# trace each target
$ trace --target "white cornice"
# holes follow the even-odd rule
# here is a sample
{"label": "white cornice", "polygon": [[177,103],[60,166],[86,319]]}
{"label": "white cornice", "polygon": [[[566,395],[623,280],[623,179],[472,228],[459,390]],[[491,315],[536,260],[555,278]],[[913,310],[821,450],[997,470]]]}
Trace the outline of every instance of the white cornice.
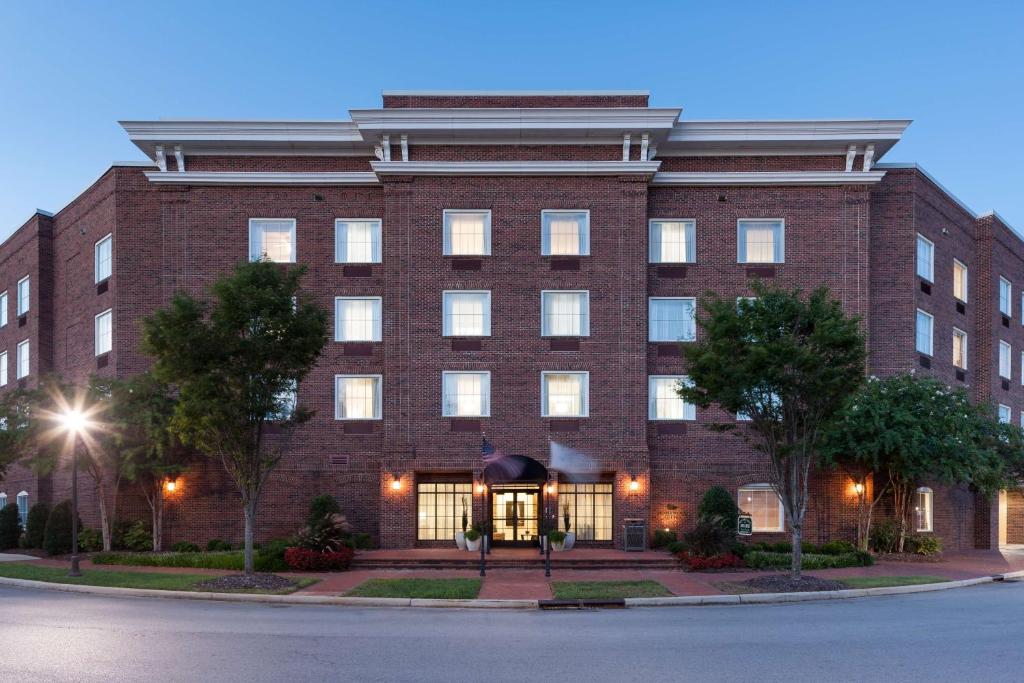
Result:
{"label": "white cornice", "polygon": [[649,96],[650,92],[646,90],[383,90],[382,96],[531,96],[550,97],[583,96]]}
{"label": "white cornice", "polygon": [[388,162],[377,161],[371,163],[371,167],[379,175],[478,176],[544,176],[653,175],[661,164],[657,161],[588,161],[580,162],[556,161],[465,162],[432,161],[428,162],[411,161],[407,162],[396,161]]}
{"label": "white cornice", "polygon": [[657,172],[651,181],[652,185],[665,186],[669,185],[684,186],[730,185],[736,186],[785,185],[837,185],[878,183],[885,176],[885,171],[855,171],[851,172],[833,171],[798,171],[794,172]]}
{"label": "white cornice", "polygon": [[187,172],[181,173],[173,171],[163,172],[157,171],[144,174],[151,182],[159,183],[198,185],[375,185],[380,182],[373,172]]}

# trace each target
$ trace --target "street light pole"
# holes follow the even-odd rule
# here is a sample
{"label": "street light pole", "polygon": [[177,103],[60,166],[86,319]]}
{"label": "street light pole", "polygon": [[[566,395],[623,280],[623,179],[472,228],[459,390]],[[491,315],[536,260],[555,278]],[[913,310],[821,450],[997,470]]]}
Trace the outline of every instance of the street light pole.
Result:
{"label": "street light pole", "polygon": [[79,432],[75,430],[72,452],[72,520],[71,532],[72,552],[70,559],[70,568],[68,574],[69,577],[82,577],[79,565],[78,544],[78,454],[80,437]]}

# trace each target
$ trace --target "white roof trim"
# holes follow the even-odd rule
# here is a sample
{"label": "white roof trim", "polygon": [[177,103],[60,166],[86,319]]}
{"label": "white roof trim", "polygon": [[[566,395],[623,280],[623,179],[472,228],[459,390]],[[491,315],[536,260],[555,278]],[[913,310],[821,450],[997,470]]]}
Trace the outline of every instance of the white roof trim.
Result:
{"label": "white roof trim", "polygon": [[413,96],[417,95],[432,96],[545,96],[549,97],[570,96],[649,96],[651,91],[645,90],[382,90],[382,96]]}
{"label": "white roof trim", "polygon": [[588,161],[584,162],[556,161],[467,162],[430,161],[426,162],[408,161],[408,162],[396,161],[387,162],[375,161],[370,165],[378,175],[478,176],[576,176],[619,175],[653,175],[662,163],[658,161]]}
{"label": "white roof trim", "polygon": [[884,171],[853,172],[833,171],[798,171],[794,172],[662,172],[656,173],[651,183],[653,185],[730,185],[734,186],[755,185],[839,185],[877,183],[885,176]]}
{"label": "white roof trim", "polygon": [[373,172],[187,172],[181,173],[174,171],[161,172],[157,171],[144,174],[151,182],[175,184],[202,185],[375,185],[380,182]]}

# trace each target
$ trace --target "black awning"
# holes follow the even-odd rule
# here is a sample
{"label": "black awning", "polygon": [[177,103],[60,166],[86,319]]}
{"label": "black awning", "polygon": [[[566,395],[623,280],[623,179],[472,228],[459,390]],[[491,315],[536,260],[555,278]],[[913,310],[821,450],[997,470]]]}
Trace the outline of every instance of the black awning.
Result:
{"label": "black awning", "polygon": [[506,455],[484,467],[483,476],[484,482],[488,484],[525,482],[530,483],[542,483],[548,480],[548,470],[539,462],[524,455]]}

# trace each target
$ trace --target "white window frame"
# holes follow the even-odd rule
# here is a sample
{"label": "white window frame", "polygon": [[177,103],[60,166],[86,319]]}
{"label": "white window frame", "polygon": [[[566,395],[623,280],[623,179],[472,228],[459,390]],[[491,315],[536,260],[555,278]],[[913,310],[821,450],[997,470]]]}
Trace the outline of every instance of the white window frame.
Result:
{"label": "white window frame", "polygon": [[[561,371],[541,371],[541,416],[545,418],[564,419],[568,419],[585,418],[589,417],[589,371],[567,370]],[[582,377],[581,392],[580,400],[581,406],[581,413],[576,415],[553,415],[549,414],[548,398],[548,391],[546,379],[550,375],[578,375]]]}
{"label": "white window frame", "polygon": [[1012,345],[1004,340],[999,340],[998,363],[998,368],[999,376],[1004,379],[1010,379],[1012,376]]}
{"label": "white window frame", "polygon": [[[31,374],[31,348],[29,339],[25,339],[17,344],[16,351],[16,379],[21,379],[27,377]],[[27,367],[24,373],[22,373],[23,357],[22,349],[25,349],[24,359],[26,362]]]}
{"label": "white window frame", "polygon": [[[335,218],[335,254],[334,259],[336,264],[373,264],[382,263],[383,244],[382,239],[382,219],[376,218]],[[353,223],[371,223],[371,256],[369,261],[358,261],[341,257],[342,246],[341,235],[341,228]],[[347,242],[345,246],[347,256]]]}
{"label": "white window frame", "polygon": [[[999,276],[999,309],[1001,314],[1012,319],[1012,282],[1005,277]],[[1006,296],[1004,297],[1004,286]]]}
{"label": "white window frame", "polygon": [[[470,371],[442,371],[441,395],[442,417],[464,418],[490,417],[491,371]],[[476,414],[465,414],[449,411],[449,397],[446,390],[448,376],[475,375],[481,377],[481,412]]]}
{"label": "white window frame", "polygon": [[780,533],[785,532],[785,510],[778,492],[775,487],[770,484],[764,483],[753,483],[738,487],[737,492],[737,505],[742,511],[742,496],[745,491],[759,492],[768,491],[775,493],[778,505],[779,517],[779,523],[777,528],[753,527],[752,531],[758,533]]}
{"label": "white window frame", "polygon": [[[18,281],[16,286],[17,310],[17,316],[20,317],[28,313],[30,309],[31,297],[30,275],[26,275]],[[22,295],[22,287],[23,283],[26,285],[24,298]]]}
{"label": "white window frame", "polygon": [[7,386],[9,379],[9,364],[8,352],[5,350],[0,353],[0,386]]}
{"label": "white window frame", "polygon": [[258,223],[268,223],[287,224],[290,226],[291,248],[291,260],[287,261],[283,261],[269,260],[273,263],[297,263],[297,220],[294,218],[265,218],[250,218],[248,222],[249,230],[249,238],[248,257],[251,262],[262,259],[266,254],[262,240],[262,234],[260,238],[260,251],[259,255],[254,254],[254,238]]}
{"label": "white window frame", "polygon": [[[541,256],[590,256],[590,209],[543,209],[541,213]],[[573,254],[553,254],[551,247],[550,219],[559,215],[568,216],[582,216],[582,224],[579,228],[580,232],[579,239],[580,252]]]}
{"label": "white window frame", "polygon": [[[932,489],[928,487],[919,487],[914,491],[915,532],[920,533],[930,533],[934,531],[933,517],[934,515],[934,493]],[[920,497],[923,495],[926,501],[924,512],[920,508]],[[924,524],[920,523],[923,519]]]}
{"label": "white window frame", "polygon": [[[490,290],[443,290],[442,295],[442,336],[447,337],[470,337],[474,338],[491,336],[491,307],[492,299]],[[447,308],[447,298],[451,295],[485,295],[485,305],[482,316],[482,330],[480,334],[471,335],[454,333],[454,326],[450,324],[449,317],[446,312]]]}
{"label": "white window frame", "polygon": [[[965,303],[968,301],[969,293],[969,268],[959,259],[953,258],[953,292],[954,298]],[[958,277],[958,266],[962,273],[962,296],[957,295]]]}
{"label": "white window frame", "polygon": [[[916,276],[929,282],[934,282],[935,246],[933,242],[918,232],[915,244],[916,251],[915,254],[915,270]],[[921,253],[922,242],[926,246],[929,254],[926,272],[922,272]]]}
{"label": "white window frame", "polygon": [[[697,340],[696,309],[697,302],[695,297],[648,297],[648,341],[654,343],[669,343],[692,342]],[[693,314],[693,333],[690,338],[676,339],[654,339],[654,326],[652,325],[653,313],[653,305],[655,301],[664,301],[669,300],[687,301],[691,302],[691,310]]]}
{"label": "white window frame", "polygon": [[0,327],[5,327],[9,322],[8,318],[9,310],[8,290],[4,290],[3,292],[0,292]]}
{"label": "white window frame", "polygon": [[[335,322],[334,338],[335,342],[344,343],[372,343],[382,341],[382,324],[383,312],[382,297],[378,296],[335,296],[334,316]],[[342,301],[364,301],[371,301],[375,303],[376,309],[374,313],[373,328],[371,334],[371,339],[342,339],[342,332],[341,325],[342,319],[340,314]]]}
{"label": "white window frame", "polygon": [[[95,283],[100,283],[112,277],[113,259],[112,232],[108,234],[94,243],[94,275]],[[110,252],[107,267],[108,272],[105,275],[101,273],[100,266],[100,250],[105,243],[109,245]]]}
{"label": "white window frame", "polygon": [[18,508],[19,520],[23,531],[26,529],[29,510],[29,496],[28,492],[23,490],[16,495],[16,504]]}
{"label": "white window frame", "polygon": [[[737,240],[737,263],[743,264],[762,265],[785,264],[785,220],[781,218],[738,218],[736,234]],[[778,244],[773,243],[773,261],[751,261],[745,257],[745,243],[742,238],[745,224],[768,224],[778,227]]]}
{"label": "white window frame", "polygon": [[6,493],[0,490],[0,510],[4,509],[8,503],[8,497]]}
{"label": "white window frame", "polygon": [[[549,337],[567,337],[571,338],[580,337],[590,337],[590,305],[589,290],[541,290],[541,336],[546,338]],[[546,310],[547,297],[552,294],[572,294],[583,295],[583,304],[581,307],[580,331],[576,334],[561,335],[552,333],[548,324]]]}
{"label": "white window frame", "polygon": [[[334,384],[334,394],[335,420],[340,421],[359,421],[382,420],[382,403],[383,383],[381,374],[336,374]],[[374,417],[342,417],[341,412],[340,395],[339,391],[341,382],[346,379],[375,379],[374,413]]]}
{"label": "white window frame", "polygon": [[648,419],[651,421],[692,421],[696,420],[696,405],[688,402],[679,397],[678,400],[683,404],[682,417],[677,418],[669,417],[660,417],[657,415],[658,399],[656,392],[656,387],[659,382],[663,380],[672,380],[678,383],[690,383],[690,378],[685,375],[648,375]]}
{"label": "white window frame", "polygon": [[1012,411],[1010,407],[1004,404],[998,404],[998,422],[1003,423],[1009,424],[1012,420]]}
{"label": "white window frame", "polygon": [[[657,218],[648,220],[648,262],[652,264],[691,264],[696,263],[696,219],[689,219]],[[661,260],[661,254],[655,252],[656,246],[663,244],[660,224],[677,223],[684,225],[685,247],[684,261],[676,261]],[[657,229],[659,237],[655,241],[655,233]]]}
{"label": "white window frame", "polygon": [[[966,332],[954,326],[952,334],[953,340],[953,357],[952,359],[954,367],[963,370],[968,370],[968,357],[969,351],[968,340],[968,336]],[[962,340],[962,365],[957,365],[956,352],[956,341],[958,338]]]}
{"label": "white window frame", "polygon": [[[934,346],[934,316],[927,312],[921,309],[917,309],[915,317],[915,349],[917,353],[923,354],[929,356],[933,356]],[[925,316],[929,322],[928,347],[927,351],[922,350],[919,345],[919,332],[918,327],[920,323],[920,315]]]}
{"label": "white window frame", "polygon": [[[94,350],[95,356],[100,356],[112,351],[114,330],[112,308],[109,308],[94,316]],[[105,317],[109,320],[109,327],[107,339],[108,348],[102,349],[100,345],[101,337],[101,319]]]}
{"label": "white window frame", "polygon": [[[490,256],[492,251],[491,240],[492,213],[490,209],[443,209],[443,233],[442,237],[443,247],[442,251],[444,256],[465,257]],[[464,215],[483,214],[484,220],[482,242],[483,240],[483,253],[453,253],[452,243],[451,228],[449,217],[460,214]]]}

